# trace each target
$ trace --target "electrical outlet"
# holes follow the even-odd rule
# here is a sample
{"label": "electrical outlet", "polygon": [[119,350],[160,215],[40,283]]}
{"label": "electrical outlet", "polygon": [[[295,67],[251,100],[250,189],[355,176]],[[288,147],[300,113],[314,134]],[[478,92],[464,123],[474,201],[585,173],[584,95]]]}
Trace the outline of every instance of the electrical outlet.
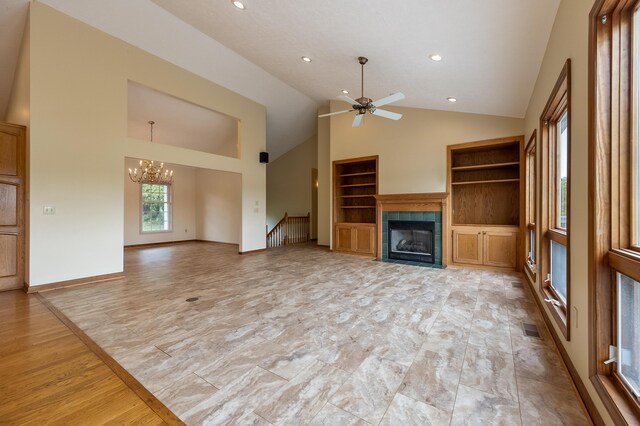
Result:
{"label": "electrical outlet", "polygon": [[188,231],[187,227],[186,229],[185,227],[184,232],[187,233]]}
{"label": "electrical outlet", "polygon": [[43,214],[46,215],[55,215],[55,206],[44,206],[43,209]]}

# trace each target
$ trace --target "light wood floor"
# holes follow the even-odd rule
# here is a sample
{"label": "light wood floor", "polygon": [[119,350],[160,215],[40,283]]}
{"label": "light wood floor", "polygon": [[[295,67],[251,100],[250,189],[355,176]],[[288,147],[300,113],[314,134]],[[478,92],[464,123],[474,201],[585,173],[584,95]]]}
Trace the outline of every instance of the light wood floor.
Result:
{"label": "light wood floor", "polygon": [[106,423],[125,424],[165,424],[140,398],[34,295],[28,295],[21,291],[0,292],[0,424],[102,424]]}
{"label": "light wood floor", "polygon": [[[590,424],[531,294],[520,275],[454,268],[443,270],[385,263],[365,258],[333,253],[304,244],[275,249],[249,256],[238,256],[236,247],[203,243],[191,243],[125,251],[125,279],[48,292],[44,296],[104,349],[187,424],[362,425],[556,424],[583,425]],[[541,338],[523,336],[522,322],[538,325]]]}

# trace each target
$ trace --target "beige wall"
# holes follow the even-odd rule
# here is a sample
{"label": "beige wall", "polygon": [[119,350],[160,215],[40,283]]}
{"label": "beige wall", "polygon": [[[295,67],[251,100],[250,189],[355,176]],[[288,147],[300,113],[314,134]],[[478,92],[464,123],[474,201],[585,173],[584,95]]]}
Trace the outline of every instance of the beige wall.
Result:
{"label": "beige wall", "polygon": [[[588,60],[588,18],[593,2],[582,0],[563,0],[560,5],[537,81],[525,117],[526,139],[530,137],[535,128],[540,136],[539,118],[567,58],[571,58],[571,170],[570,183],[571,187],[570,226],[571,230],[570,280],[572,323],[570,327],[572,341],[563,344],[582,380],[605,420],[611,425],[610,419],[590,382],[588,374],[588,356],[589,352],[588,331],[588,269],[587,265],[588,251]],[[556,327],[557,335],[563,340],[562,334]]]}
{"label": "beige wall", "polygon": [[30,115],[30,29],[29,20],[27,20],[21,46],[19,57],[6,113],[5,121],[14,124],[18,124],[28,126]]}
{"label": "beige wall", "polygon": [[[446,190],[446,146],[452,144],[518,135],[522,134],[524,123],[522,119],[411,108],[391,107],[387,109],[404,114],[402,120],[395,121],[368,115],[360,126],[355,128],[351,127],[354,114],[343,114],[330,117],[330,161],[373,155],[379,155],[379,194],[441,192]],[[343,103],[331,101],[331,111],[343,109]],[[330,168],[330,164],[322,162],[321,167]],[[325,176],[332,172],[325,170]]]}
{"label": "beige wall", "polygon": [[[312,169],[318,167],[318,138],[314,136],[276,159],[267,165],[267,224],[270,231],[287,212],[291,216],[303,216],[312,211]],[[317,233],[312,230],[312,237]]]}
{"label": "beige wall", "polygon": [[[331,241],[331,214],[330,210],[331,200],[330,161],[330,120],[327,118],[318,119],[318,215],[318,226],[317,245],[329,246]],[[329,107],[322,107],[318,110],[318,114],[324,114],[329,112]]]}
{"label": "beige wall", "polygon": [[138,159],[125,159],[124,195],[124,246],[130,245],[187,240],[192,240],[196,238],[196,168],[171,165],[164,166],[174,171],[174,179],[171,188],[171,196],[172,200],[171,215],[172,230],[168,232],[141,233],[141,200],[140,185],[130,180],[128,176],[128,169],[138,167]]}
{"label": "beige wall", "polygon": [[[242,175],[242,200],[240,250],[246,251],[264,248],[266,181],[265,168],[258,163],[258,153],[265,149],[265,107],[247,99],[36,2],[31,4],[30,19],[30,177],[30,286],[123,271],[124,187],[122,168],[125,157],[150,159],[181,165],[234,172]],[[133,80],[171,95],[238,118],[240,122],[240,160],[127,138],[127,80]],[[56,215],[43,216],[41,208],[46,205],[56,206]]]}
{"label": "beige wall", "polygon": [[[195,203],[196,238],[202,240],[236,244],[240,243],[242,200],[241,192],[242,184],[242,178],[241,174],[210,170],[197,169],[195,176]],[[266,238],[263,233],[262,238]]]}

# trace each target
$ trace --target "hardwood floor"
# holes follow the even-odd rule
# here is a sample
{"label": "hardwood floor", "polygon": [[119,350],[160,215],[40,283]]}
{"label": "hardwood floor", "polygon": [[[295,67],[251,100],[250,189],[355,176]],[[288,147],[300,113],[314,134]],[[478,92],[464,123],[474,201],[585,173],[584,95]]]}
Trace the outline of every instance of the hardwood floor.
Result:
{"label": "hardwood floor", "polygon": [[[189,243],[172,246],[125,250],[125,278],[108,283],[50,291],[43,295],[134,376],[187,424],[357,424],[361,425],[462,424],[590,424],[533,299],[521,275],[457,268],[435,269],[385,263],[350,255],[333,253],[307,245],[286,246],[250,256],[237,256],[235,247],[208,243]],[[541,338],[523,336],[523,322],[537,325]]]}
{"label": "hardwood floor", "polygon": [[165,424],[159,416],[141,399],[68,328],[33,295],[17,290],[0,293],[0,424],[145,424],[152,425]]}

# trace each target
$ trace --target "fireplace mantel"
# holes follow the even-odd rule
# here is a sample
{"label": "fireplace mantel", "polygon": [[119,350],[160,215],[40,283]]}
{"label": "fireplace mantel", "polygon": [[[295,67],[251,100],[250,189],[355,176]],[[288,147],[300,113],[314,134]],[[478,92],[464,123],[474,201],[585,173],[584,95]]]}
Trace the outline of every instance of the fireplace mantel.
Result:
{"label": "fireplace mantel", "polygon": [[447,203],[449,194],[445,192],[437,193],[420,193],[398,194],[380,194],[375,196],[376,200],[378,229],[377,230],[377,258],[382,260],[382,220],[383,212],[441,212],[442,222],[442,264],[446,267],[447,240],[446,236],[447,226],[446,220],[448,215],[447,208]]}

